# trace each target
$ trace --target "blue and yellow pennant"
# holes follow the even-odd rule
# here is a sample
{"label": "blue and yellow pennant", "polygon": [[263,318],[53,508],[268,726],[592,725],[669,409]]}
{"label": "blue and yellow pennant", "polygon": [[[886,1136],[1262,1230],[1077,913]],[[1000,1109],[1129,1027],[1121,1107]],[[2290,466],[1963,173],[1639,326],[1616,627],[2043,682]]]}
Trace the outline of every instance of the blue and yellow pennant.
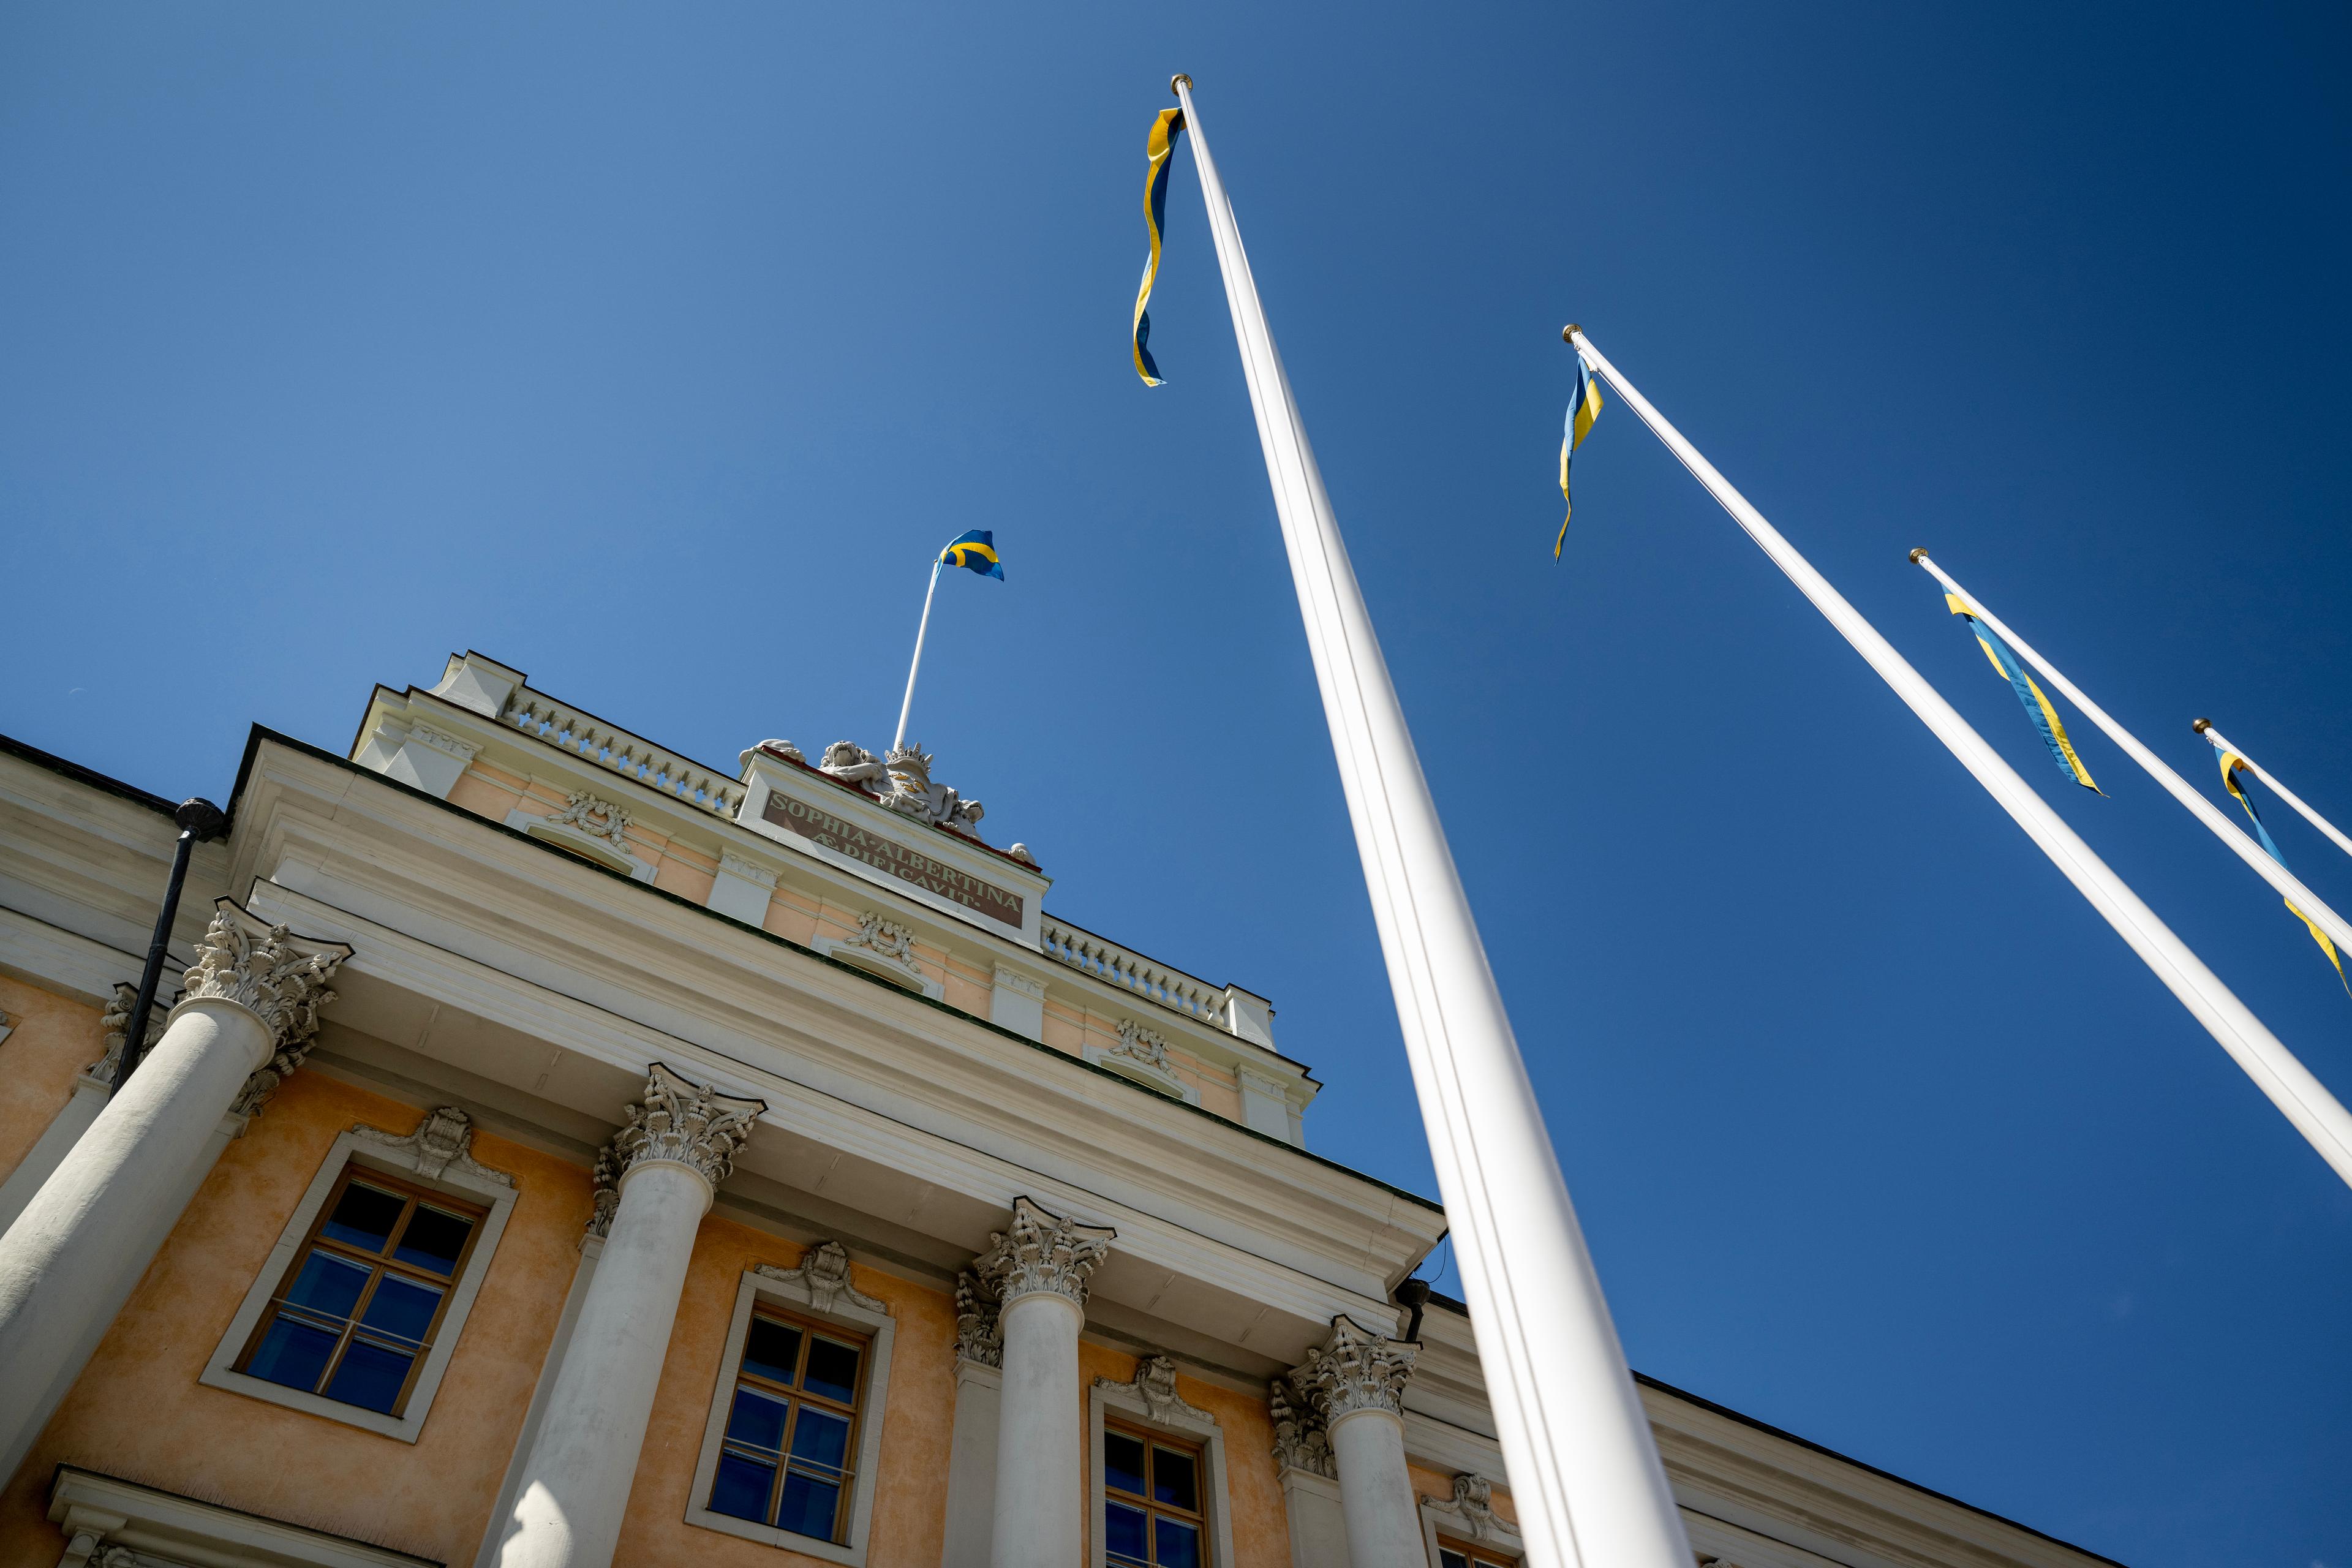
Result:
{"label": "blue and yellow pennant", "polygon": [[944,548],[938,559],[938,564],[961,567],[1003,581],[1004,574],[992,542],[992,531],[972,530],[959,536]]}
{"label": "blue and yellow pennant", "polygon": [[[2242,757],[2214,743],[2219,756],[2221,778],[2226,791],[2242,805],[2253,826],[2255,834],[2263,849],[2283,869],[2287,864],[2263,823],[2252,798],[2244,791],[2236,775],[2248,767]],[[2352,980],[2347,982],[2338,952],[2330,938],[2289,900],[2284,901],[2287,910],[2304,923],[2313,939],[2330,960],[2348,994],[2352,994]]]}
{"label": "blue and yellow pennant", "polygon": [[1148,174],[1145,209],[1150,247],[1134,309],[1132,344],[1135,368],[1146,385],[1156,386],[1164,384],[1148,347],[1150,331],[1149,304],[1161,255],[1166,197],[1175,141],[1184,128],[1181,108],[1160,110],[1147,138]]}
{"label": "blue and yellow pennant", "polygon": [[1948,593],[1945,595],[1951,613],[1967,619],[1989,661],[2008,680],[2062,773],[2083,787],[2103,795],[2077,754],[2054,708],[2004,642],[1978,618],[1962,599]]}
{"label": "blue and yellow pennant", "polygon": [[1597,381],[1580,352],[1577,355],[1577,378],[1574,392],[1567,411],[1559,463],[1559,481],[1566,511],[1555,547],[1555,561],[1560,558],[1573,508],[1570,493],[1570,467],[1573,456],[1592,427],[1604,405]]}

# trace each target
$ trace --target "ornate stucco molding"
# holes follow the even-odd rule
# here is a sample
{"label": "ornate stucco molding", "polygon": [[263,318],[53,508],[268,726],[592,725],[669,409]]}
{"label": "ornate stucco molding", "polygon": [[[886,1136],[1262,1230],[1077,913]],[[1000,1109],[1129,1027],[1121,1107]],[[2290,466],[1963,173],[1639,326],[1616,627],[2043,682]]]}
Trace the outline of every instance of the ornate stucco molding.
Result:
{"label": "ornate stucco molding", "polygon": [[1496,1542],[1517,1544],[1517,1533],[1496,1514],[1492,1505],[1492,1482],[1481,1475],[1465,1473],[1454,1477],[1452,1500],[1447,1502],[1425,1501],[1423,1505],[1429,1512],[1448,1516],[1447,1529],[1476,1542]]}
{"label": "ornate stucco molding", "polygon": [[1015,1200],[1012,1223],[1007,1230],[992,1234],[990,1249],[976,1259],[972,1269],[1000,1303],[1029,1293],[1059,1294],[1084,1310],[1089,1279],[1116,1239],[1115,1229],[1089,1226],[1052,1215],[1024,1196]]}
{"label": "ornate stucco molding", "polygon": [[1335,1318],[1328,1340],[1289,1375],[1292,1384],[1310,1402],[1327,1427],[1348,1415],[1369,1410],[1382,1410],[1402,1416],[1403,1391],[1418,1352],[1418,1345],[1381,1336],[1344,1315]]}
{"label": "ornate stucco molding", "polygon": [[1141,1400],[1151,1421],[1161,1426],[1180,1426],[1217,1424],[1214,1416],[1183,1400],[1176,1387],[1175,1363],[1167,1355],[1154,1355],[1141,1360],[1132,1380],[1124,1384],[1109,1378],[1097,1378],[1096,1387],[1130,1392]]}
{"label": "ornate stucco molding", "polygon": [[[747,1139],[757,1117],[767,1109],[764,1101],[730,1096],[696,1084],[658,1062],[650,1066],[642,1100],[627,1108],[627,1123],[606,1146],[612,1165],[611,1184],[615,1190],[630,1168],[642,1162],[657,1160],[683,1164],[698,1172],[715,1187],[730,1173],[733,1156]],[[600,1173],[607,1160],[600,1154]]]}
{"label": "ornate stucco molding", "polygon": [[1109,1054],[1128,1058],[1165,1073],[1172,1074],[1164,1037],[1130,1018],[1118,1024],[1118,1044],[1111,1048]]}
{"label": "ornate stucco molding", "polygon": [[479,744],[467,741],[423,723],[413,723],[409,729],[408,737],[410,741],[455,757],[462,763],[469,763],[482,750]]}
{"label": "ornate stucco molding", "polygon": [[772,890],[778,882],[779,873],[773,868],[762,865],[739,854],[732,849],[721,847],[720,865],[722,871]]}
{"label": "ornate stucco molding", "polygon": [[1003,1349],[998,1301],[971,1270],[959,1272],[954,1299],[958,1329],[956,1360],[991,1368],[1001,1368]]}
{"label": "ornate stucco molding", "polygon": [[1328,1432],[1312,1402],[1298,1394],[1285,1377],[1269,1384],[1268,1405],[1274,1436],[1271,1451],[1279,1469],[1297,1469],[1330,1479],[1337,1479],[1336,1458],[1329,1442]]}
{"label": "ornate stucco molding", "polygon": [[216,901],[215,917],[197,948],[197,959],[183,974],[184,990],[172,1016],[194,1001],[212,1000],[232,1002],[254,1015],[268,1031],[280,1055],[293,1049],[297,1066],[318,1026],[320,1010],[337,995],[327,984],[353,950],[347,944],[294,936],[286,925],[270,925],[224,897]]}
{"label": "ornate stucco molding", "polygon": [[841,1300],[872,1313],[888,1315],[886,1303],[859,1292],[851,1281],[851,1265],[845,1247],[829,1238],[814,1245],[804,1253],[799,1267],[789,1270],[764,1264],[756,1266],[753,1272],[793,1288],[804,1305],[820,1313],[832,1312]]}
{"label": "ornate stucco molding", "polygon": [[363,1124],[353,1125],[352,1133],[404,1163],[427,1181],[438,1180],[452,1168],[478,1181],[513,1187],[516,1180],[510,1173],[483,1166],[473,1159],[469,1151],[473,1130],[469,1117],[459,1108],[446,1106],[426,1112],[412,1132],[402,1135]]}
{"label": "ornate stucco molding", "polygon": [[617,851],[627,854],[626,831],[631,822],[630,815],[621,806],[585,792],[572,792],[564,807],[541,818],[543,825],[551,827],[572,827],[586,837],[608,842]]}

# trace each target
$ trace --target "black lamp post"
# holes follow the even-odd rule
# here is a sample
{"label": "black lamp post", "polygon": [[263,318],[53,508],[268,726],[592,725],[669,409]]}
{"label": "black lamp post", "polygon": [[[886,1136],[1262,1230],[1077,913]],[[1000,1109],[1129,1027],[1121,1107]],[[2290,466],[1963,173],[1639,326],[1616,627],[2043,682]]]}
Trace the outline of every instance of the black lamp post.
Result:
{"label": "black lamp post", "polygon": [[143,1053],[148,1023],[155,998],[194,845],[223,835],[229,826],[229,818],[219,807],[199,797],[184,801],[173,815],[179,830],[164,896],[147,956],[134,1007],[130,1017],[112,1087],[119,1091],[128,1080]]}

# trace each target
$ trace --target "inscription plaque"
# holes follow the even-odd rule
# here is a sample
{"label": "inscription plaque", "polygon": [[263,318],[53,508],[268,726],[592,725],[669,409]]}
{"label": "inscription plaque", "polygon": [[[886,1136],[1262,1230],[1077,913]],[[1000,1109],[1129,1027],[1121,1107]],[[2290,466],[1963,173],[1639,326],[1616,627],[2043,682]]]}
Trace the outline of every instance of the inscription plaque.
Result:
{"label": "inscription plaque", "polygon": [[765,821],[1013,928],[1021,928],[1024,919],[1023,897],[890,839],[870,832],[814,805],[771,789],[761,813]]}

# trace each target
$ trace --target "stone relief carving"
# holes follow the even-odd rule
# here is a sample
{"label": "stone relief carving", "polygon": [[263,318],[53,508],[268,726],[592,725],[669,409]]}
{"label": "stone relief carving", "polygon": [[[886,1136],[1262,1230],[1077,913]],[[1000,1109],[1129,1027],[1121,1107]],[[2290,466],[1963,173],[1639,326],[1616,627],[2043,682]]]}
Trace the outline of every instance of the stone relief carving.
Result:
{"label": "stone relief carving", "polygon": [[615,1167],[611,1180],[616,1194],[620,1178],[639,1161],[660,1160],[685,1163],[716,1186],[730,1173],[733,1156],[748,1137],[756,1117],[767,1108],[764,1101],[729,1096],[693,1083],[659,1062],[651,1065],[642,1100],[627,1109],[627,1123],[606,1146]]}
{"label": "stone relief carving", "polygon": [[542,818],[548,826],[571,826],[589,837],[604,840],[619,852],[627,853],[626,830],[632,818],[623,807],[585,792],[572,792],[563,808]]}
{"label": "stone relief carving", "polygon": [[770,739],[761,742],[755,747],[744,751],[739,754],[739,773],[749,765],[751,758],[761,752],[771,752],[801,763],[806,764],[806,758],[802,750],[788,740]]}
{"label": "stone relief carving", "polygon": [[1002,1339],[997,1300],[971,1269],[959,1272],[955,1294],[958,1331],[956,1359],[989,1367],[1002,1366]]}
{"label": "stone relief carving", "polygon": [[843,1300],[871,1313],[888,1314],[886,1303],[859,1292],[851,1282],[851,1267],[847,1251],[838,1243],[829,1239],[815,1244],[804,1253],[800,1267],[789,1270],[765,1264],[755,1266],[754,1273],[797,1288],[804,1304],[816,1312],[833,1312],[836,1301]]}
{"label": "stone relief carving", "polygon": [[404,1157],[418,1175],[429,1181],[438,1180],[453,1167],[466,1176],[511,1188],[516,1184],[513,1175],[478,1164],[469,1153],[473,1131],[468,1115],[457,1107],[446,1106],[426,1112],[412,1133],[401,1135],[363,1124],[353,1126],[352,1133],[383,1150]]}
{"label": "stone relief carving", "polygon": [[592,1170],[592,1215],[585,1226],[585,1235],[600,1238],[607,1237],[619,1204],[619,1182],[624,1166],[609,1141],[599,1152]]}
{"label": "stone relief carving", "polygon": [[1386,1338],[1341,1315],[1334,1320],[1329,1339],[1289,1375],[1293,1386],[1312,1404],[1327,1427],[1348,1415],[1369,1409],[1382,1409],[1401,1415],[1403,1388],[1410,1376],[1419,1347],[1410,1342]]}
{"label": "stone relief carving", "polygon": [[1516,1532],[1496,1517],[1492,1506],[1492,1484],[1486,1478],[1474,1473],[1462,1473],[1454,1478],[1452,1501],[1427,1505],[1434,1511],[1453,1514],[1461,1521],[1460,1530],[1475,1542],[1496,1541],[1507,1536],[1516,1540]]}
{"label": "stone relief carving", "polygon": [[895,747],[882,759],[850,742],[837,742],[826,748],[818,765],[820,771],[849,783],[872,795],[885,807],[978,839],[978,824],[985,813],[979,800],[962,800],[954,788],[931,782],[929,770],[933,759],[918,745]]}
{"label": "stone relief carving", "polygon": [[1311,1402],[1301,1398],[1286,1379],[1276,1379],[1269,1384],[1268,1403],[1274,1435],[1272,1452],[1279,1468],[1295,1468],[1328,1479],[1337,1479],[1336,1460],[1326,1426]]}
{"label": "stone relief carving", "polygon": [[1000,1302],[1036,1291],[1060,1294],[1084,1309],[1090,1276],[1108,1253],[1117,1233],[1112,1229],[1082,1225],[1050,1214],[1024,1196],[1016,1200],[1009,1230],[992,1234],[990,1249],[975,1261],[973,1270]]}
{"label": "stone relief carving", "polygon": [[223,898],[191,966],[183,973],[184,991],[174,1009],[198,1000],[226,1000],[248,1009],[270,1030],[282,1056],[291,1047],[305,1055],[320,1009],[337,995],[326,984],[352,950],[346,944],[293,936],[285,925],[269,925]]}
{"label": "stone relief carving", "polygon": [[914,952],[912,933],[905,928],[885,919],[877,913],[869,911],[861,916],[858,934],[843,942],[843,946],[866,949],[920,977],[921,970]]}
{"label": "stone relief carving", "polygon": [[1118,1026],[1118,1044],[1109,1049],[1111,1055],[1126,1057],[1165,1073],[1172,1072],[1167,1054],[1167,1044],[1162,1037],[1131,1020],[1122,1020]]}
{"label": "stone relief carving", "polygon": [[1177,1391],[1175,1363],[1163,1353],[1140,1360],[1134,1379],[1125,1384],[1106,1377],[1095,1380],[1097,1388],[1130,1390],[1143,1399],[1150,1420],[1166,1426],[1204,1423],[1215,1426],[1215,1417],[1184,1401]]}

